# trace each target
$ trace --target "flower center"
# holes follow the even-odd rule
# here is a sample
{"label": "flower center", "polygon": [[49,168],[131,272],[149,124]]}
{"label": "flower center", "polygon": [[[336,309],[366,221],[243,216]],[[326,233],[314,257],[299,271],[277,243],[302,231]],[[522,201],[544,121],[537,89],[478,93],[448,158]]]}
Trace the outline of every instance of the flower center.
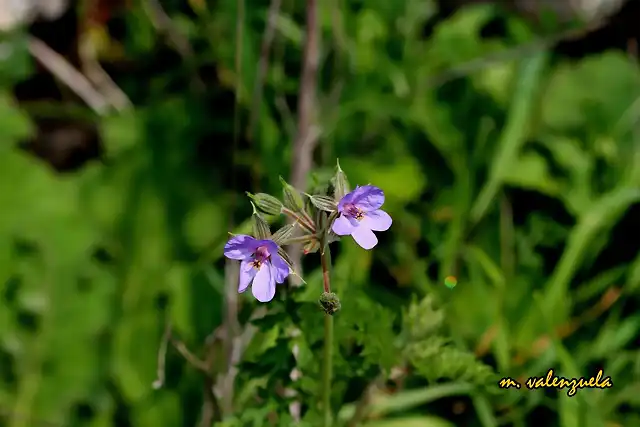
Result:
{"label": "flower center", "polygon": [[361,221],[364,217],[364,211],[363,211],[352,203],[348,203],[344,205],[344,213],[349,216],[356,219],[356,220]]}
{"label": "flower center", "polygon": [[254,267],[259,269],[262,263],[266,262],[265,261],[269,260],[270,256],[270,252],[266,246],[261,246],[256,249],[256,251],[254,255],[254,260],[252,263]]}

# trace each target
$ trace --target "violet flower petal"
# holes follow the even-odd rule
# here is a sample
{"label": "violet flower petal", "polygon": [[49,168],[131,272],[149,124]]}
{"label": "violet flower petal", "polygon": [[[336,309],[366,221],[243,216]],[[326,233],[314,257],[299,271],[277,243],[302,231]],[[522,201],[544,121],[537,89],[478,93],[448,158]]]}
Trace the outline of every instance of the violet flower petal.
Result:
{"label": "violet flower petal", "polygon": [[[372,185],[366,185],[355,189],[354,191],[345,197],[350,196],[350,202],[344,202],[347,203],[351,203],[363,211],[368,212],[379,209],[384,203],[385,199],[384,192],[379,188]],[[344,206],[342,199],[341,201],[342,206]]]}
{"label": "violet flower petal", "polygon": [[337,235],[343,236],[346,235],[351,235],[355,229],[354,225],[349,220],[345,215],[341,214],[340,216],[335,219],[332,225],[332,231]]}
{"label": "violet flower petal", "polygon": [[253,265],[252,261],[248,260],[243,260],[240,265],[239,280],[238,292],[241,293],[245,291],[251,283],[255,276],[258,271]]}
{"label": "violet flower petal", "polygon": [[351,235],[355,239],[356,243],[366,250],[372,249],[378,242],[376,235],[369,229],[363,226],[360,226],[355,229]]}
{"label": "violet flower petal", "polygon": [[252,237],[247,235],[235,235],[229,239],[224,248],[224,255],[228,258],[236,260],[244,260],[249,258],[255,251],[258,246],[258,241]]}
{"label": "violet flower petal", "polygon": [[263,239],[265,240],[257,240],[256,243],[256,248],[261,247],[266,247],[270,255],[273,255],[277,253],[278,249],[278,245],[273,241],[268,239]]}
{"label": "violet flower petal", "polygon": [[283,260],[281,256],[277,254],[271,256],[271,269],[272,267],[271,276],[275,279],[276,283],[283,283],[290,273],[289,265]]}
{"label": "violet flower petal", "polygon": [[268,302],[272,300],[275,295],[276,286],[274,278],[271,273],[271,267],[265,263],[260,268],[255,277],[251,288],[253,296],[260,302]]}
{"label": "violet flower petal", "polygon": [[355,195],[359,194],[359,186],[356,186],[356,188],[342,197],[338,204],[338,212],[342,212],[344,205],[348,203],[352,203],[353,199]]}
{"label": "violet flower petal", "polygon": [[389,229],[392,224],[392,219],[389,214],[382,210],[376,210],[371,212],[367,212],[364,217],[361,221],[361,225],[366,228],[376,231],[385,231]]}

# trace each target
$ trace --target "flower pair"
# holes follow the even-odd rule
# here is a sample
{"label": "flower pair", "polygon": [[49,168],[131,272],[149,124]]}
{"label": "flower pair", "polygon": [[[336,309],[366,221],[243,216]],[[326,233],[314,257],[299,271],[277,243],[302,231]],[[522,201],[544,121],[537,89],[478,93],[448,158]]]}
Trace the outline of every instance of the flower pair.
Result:
{"label": "flower pair", "polygon": [[[275,295],[276,283],[282,284],[290,273],[290,266],[278,253],[279,245],[271,239],[259,239],[246,235],[235,235],[226,243],[223,254],[228,258],[241,261],[238,292],[242,293],[251,285],[253,295],[259,302],[269,302]],[[360,186],[340,199],[337,205],[337,214],[330,229],[338,236],[351,235],[361,247],[368,250],[373,248],[378,242],[377,238],[373,231],[385,231],[389,229],[392,223],[392,219],[387,213],[380,209],[385,199],[383,190],[371,185]]]}

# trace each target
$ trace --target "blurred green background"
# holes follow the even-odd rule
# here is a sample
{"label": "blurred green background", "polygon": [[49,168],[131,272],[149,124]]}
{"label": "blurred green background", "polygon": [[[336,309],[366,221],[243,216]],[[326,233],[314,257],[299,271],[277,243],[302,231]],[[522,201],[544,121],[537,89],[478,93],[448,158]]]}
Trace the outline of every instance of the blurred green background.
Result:
{"label": "blurred green background", "polygon": [[[637,35],[621,48],[604,33],[587,43],[580,19],[546,13],[533,14],[491,4],[464,5],[426,0],[322,0],[316,15],[321,39],[317,92],[311,115],[310,171],[292,160],[305,35],[305,3],[289,0],[90,1],[75,2],[55,21],[15,26],[0,36],[0,427],[318,426],[322,353],[322,314],[316,303],[322,289],[318,260],[311,254],[302,260],[302,287],[280,287],[275,300],[266,305],[234,292],[233,263],[226,266],[221,253],[229,231],[248,232],[251,207],[243,192],[281,194],[280,178],[302,173],[304,191],[332,175],[337,157],[353,185],[371,183],[383,188],[394,224],[373,251],[362,250],[349,238],[335,244],[333,286],[343,302],[335,321],[333,404],[336,426],[398,427],[495,426],[623,427],[640,425],[640,160],[640,72],[637,59]],[[581,390],[571,399],[564,390],[498,390],[498,378],[541,376],[551,367],[564,377],[591,377],[601,368],[615,386],[605,390]],[[454,289],[443,286],[449,274],[459,279]]]}

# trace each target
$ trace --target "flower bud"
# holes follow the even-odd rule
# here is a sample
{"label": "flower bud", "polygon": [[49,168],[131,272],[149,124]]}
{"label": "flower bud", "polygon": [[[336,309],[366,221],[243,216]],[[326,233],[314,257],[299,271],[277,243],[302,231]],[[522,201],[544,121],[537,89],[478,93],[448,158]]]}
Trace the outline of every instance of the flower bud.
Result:
{"label": "flower bud", "polygon": [[293,263],[291,259],[285,250],[281,247],[279,247],[278,251],[278,255],[280,255],[283,260],[288,264],[289,268],[293,270]]}
{"label": "flower bud", "polygon": [[317,210],[315,216],[314,222],[317,230],[318,230],[318,236],[321,244],[326,243],[326,239],[327,235],[330,231],[328,228],[329,225],[327,213],[321,210]]}
{"label": "flower bud", "polygon": [[319,303],[323,310],[326,314],[333,315],[341,309],[341,305],[340,301],[338,297],[335,293],[329,292],[324,292],[319,299]]}
{"label": "flower bud", "polygon": [[339,202],[344,196],[350,192],[350,188],[348,180],[346,175],[341,168],[338,159],[337,162],[337,169],[335,174],[331,181],[334,188],[334,198],[336,202]]}
{"label": "flower bud", "polygon": [[258,209],[269,215],[280,215],[283,206],[282,202],[275,197],[265,193],[259,193],[254,195],[250,193],[247,193],[248,197],[254,202]]}
{"label": "flower bud", "polygon": [[253,208],[252,221],[254,237],[258,239],[270,239],[271,235],[270,229],[268,224],[265,220],[258,212],[255,205],[251,202]]}
{"label": "flower bud", "polygon": [[272,239],[275,243],[279,245],[283,245],[293,234],[297,225],[298,224],[288,224],[281,228],[273,234]]}
{"label": "flower bud", "polygon": [[307,195],[314,206],[319,210],[329,212],[333,212],[337,211],[337,203],[332,198],[327,196],[313,195]]}
{"label": "flower bud", "polygon": [[294,187],[289,184],[281,177],[280,178],[283,188],[283,194],[284,206],[289,209],[295,212],[302,212],[304,209],[304,201],[302,197],[298,191]]}

